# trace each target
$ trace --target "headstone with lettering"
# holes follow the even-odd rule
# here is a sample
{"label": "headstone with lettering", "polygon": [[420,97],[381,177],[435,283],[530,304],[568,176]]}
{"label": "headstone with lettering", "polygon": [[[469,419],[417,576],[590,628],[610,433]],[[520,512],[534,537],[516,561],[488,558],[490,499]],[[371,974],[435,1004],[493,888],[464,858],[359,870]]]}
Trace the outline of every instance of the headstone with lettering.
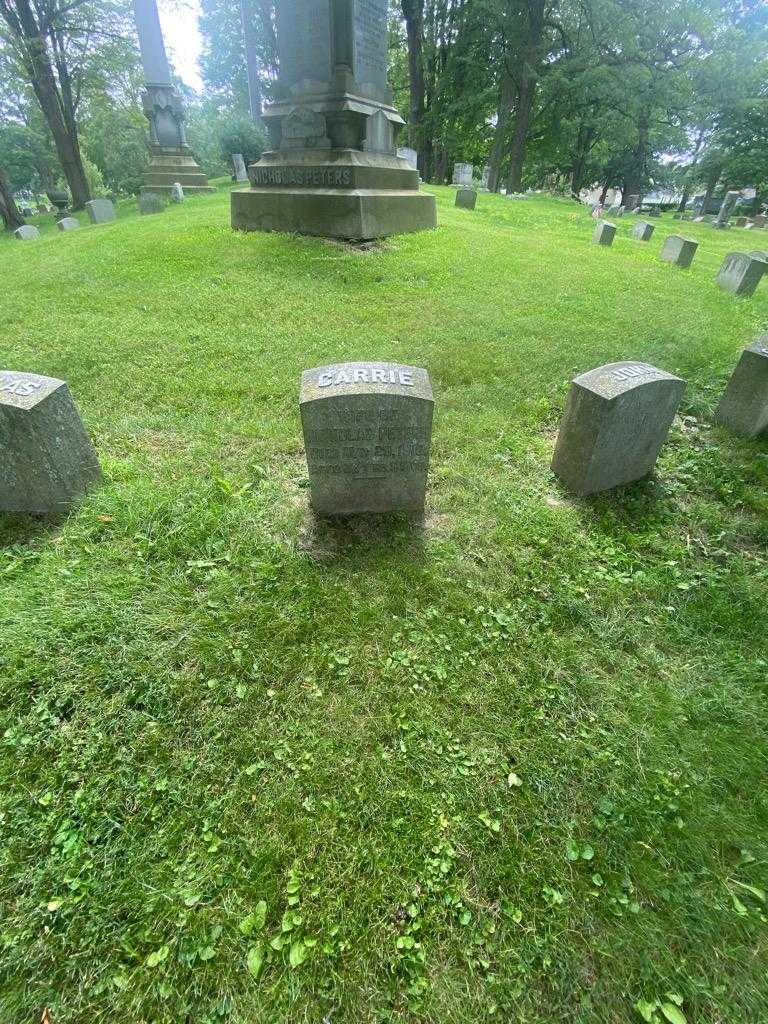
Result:
{"label": "headstone with lettering", "polygon": [[669,235],[665,241],[660,256],[663,261],[671,263],[682,268],[690,267],[698,247],[698,241],[678,235]]}
{"label": "headstone with lettering", "polygon": [[685,382],[678,377],[645,363],[619,362],[605,365],[580,375],[573,380],[559,432],[552,464],[553,471],[576,495],[585,496],[633,482],[649,474],[653,469],[683,395]]}
{"label": "headstone with lettering", "polygon": [[77,498],[101,480],[101,472],[93,446],[85,430],[67,385],[64,381],[35,374],[0,370],[0,512],[54,513],[63,511]]}
{"label": "headstone with lettering", "polygon": [[641,220],[636,223],[632,229],[631,234],[633,238],[643,241],[648,241],[651,237],[655,229],[655,225]]}
{"label": "headstone with lettering", "polygon": [[404,122],[396,108],[388,81],[388,0],[283,0],[275,6],[279,75],[263,117],[269,131],[269,144],[259,161],[248,168],[251,185],[231,192],[232,227],[241,230],[280,231],[361,240],[436,227],[436,197],[419,191],[419,172],[397,152],[398,136]]}
{"label": "headstone with lettering", "polygon": [[602,221],[597,224],[593,234],[593,243],[604,246],[611,246],[615,236],[617,226],[607,221]]}
{"label": "headstone with lettering", "polygon": [[30,240],[38,238],[40,234],[38,228],[32,225],[22,225],[13,232],[15,238],[22,240]]}
{"label": "headstone with lettering", "polygon": [[715,420],[739,435],[754,437],[768,429],[768,334],[764,334],[744,350],[723,395],[715,414]]}
{"label": "headstone with lettering", "polygon": [[57,227],[59,231],[67,231],[76,229],[80,227],[79,221],[73,217],[65,217],[57,221]]}
{"label": "headstone with lettering", "polygon": [[86,202],[85,206],[89,219],[92,224],[99,224],[109,222],[116,220],[116,214],[113,203],[108,198],[98,198]]}
{"label": "headstone with lettering", "polygon": [[242,153],[232,153],[232,159],[236,181],[242,183],[248,181],[247,171],[244,159]]}
{"label": "headstone with lettering", "polygon": [[171,188],[170,197],[170,201],[173,203],[178,204],[183,202],[185,198],[183,188],[180,182],[175,182]]}
{"label": "headstone with lettering", "polygon": [[317,513],[326,515],[423,509],[428,471],[433,407],[431,384],[426,369],[387,362],[352,362],[324,366],[304,371],[301,382],[300,407],[310,484],[311,504]]}
{"label": "headstone with lettering", "polygon": [[740,191],[728,191],[722,203],[720,210],[714,223],[714,227],[718,229],[724,229],[728,227],[728,222],[736,203],[741,196]]}
{"label": "headstone with lettering", "polygon": [[736,252],[726,255],[716,278],[717,284],[722,288],[736,295],[751,296],[768,268],[768,263],[747,253]]}
{"label": "headstone with lettering", "polygon": [[454,163],[452,184],[460,186],[471,186],[473,182],[473,165],[468,163]]}
{"label": "headstone with lettering", "polygon": [[165,210],[165,201],[160,194],[146,191],[139,193],[137,200],[139,211],[141,215],[147,215],[160,213]]}
{"label": "headstone with lettering", "polygon": [[458,207],[473,210],[475,209],[477,198],[477,192],[472,188],[462,187],[457,190],[455,204]]}

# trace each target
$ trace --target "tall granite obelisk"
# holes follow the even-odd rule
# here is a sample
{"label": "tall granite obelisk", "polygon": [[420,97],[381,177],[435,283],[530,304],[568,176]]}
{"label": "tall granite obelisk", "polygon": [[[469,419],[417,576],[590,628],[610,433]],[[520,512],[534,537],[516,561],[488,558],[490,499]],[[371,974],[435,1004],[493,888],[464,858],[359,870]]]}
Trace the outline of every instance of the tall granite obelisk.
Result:
{"label": "tall granite obelisk", "polygon": [[271,148],[249,169],[250,187],[231,192],[232,227],[244,230],[282,231],[350,239],[367,239],[437,227],[435,197],[419,192],[418,172],[397,155],[397,136],[404,122],[393,105],[392,93],[387,82],[387,0],[282,0],[277,6],[277,36],[280,71],[273,102],[263,112]]}
{"label": "tall granite obelisk", "polygon": [[184,110],[181,96],[172,84],[157,8],[155,0],[133,0],[136,23],[146,83],[142,96],[143,110],[149,122],[149,144],[151,159],[143,191],[170,193],[175,182],[180,182],[187,194],[213,191],[187,143],[184,125]]}

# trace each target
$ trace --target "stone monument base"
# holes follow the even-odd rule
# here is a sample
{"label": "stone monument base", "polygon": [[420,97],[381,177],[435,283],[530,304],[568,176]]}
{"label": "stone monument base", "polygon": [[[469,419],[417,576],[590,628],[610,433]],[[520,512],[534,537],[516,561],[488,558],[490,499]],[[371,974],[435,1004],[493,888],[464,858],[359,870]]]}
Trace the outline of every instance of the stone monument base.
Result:
{"label": "stone monument base", "polygon": [[266,153],[259,162],[249,168],[251,187],[233,190],[231,194],[231,224],[235,230],[288,232],[352,240],[369,240],[396,234],[436,229],[436,197],[419,192],[419,174],[403,159],[390,155],[352,150],[299,150]]}
{"label": "stone monument base", "polygon": [[151,159],[141,191],[170,195],[175,182],[179,182],[183,187],[185,194],[213,193],[215,189],[209,185],[207,177],[197,163],[189,146],[166,146],[150,145]]}

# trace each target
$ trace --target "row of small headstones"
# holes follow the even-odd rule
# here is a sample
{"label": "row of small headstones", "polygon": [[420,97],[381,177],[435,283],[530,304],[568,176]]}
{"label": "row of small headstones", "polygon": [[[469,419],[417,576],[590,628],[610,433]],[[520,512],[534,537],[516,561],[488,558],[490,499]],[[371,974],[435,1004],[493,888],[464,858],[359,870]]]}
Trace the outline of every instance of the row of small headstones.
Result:
{"label": "row of small headstones", "polygon": [[[739,295],[751,296],[768,268],[768,251],[756,250],[749,253],[733,252],[726,256],[715,279],[718,285],[726,290]],[[698,247],[698,241],[679,235],[671,235],[666,238],[660,254],[662,260],[684,268],[690,267]],[[617,229],[616,225],[606,221],[600,221],[595,228],[593,239],[595,243],[604,246],[612,246]],[[640,220],[632,227],[631,236],[639,241],[649,241],[656,225]]]}
{"label": "row of small headstones", "polygon": [[[358,362],[327,365],[304,371],[300,386],[299,402],[313,510],[321,515],[423,510],[428,476],[434,400],[428,372],[423,368],[384,362]],[[577,376],[571,384],[555,448],[551,470],[577,496],[592,495],[639,480],[652,472],[683,397],[685,380],[646,363],[626,361],[607,364]],[[0,370],[0,512],[59,513],[100,482],[102,469],[65,381],[29,373]],[[716,411],[715,420],[739,434],[754,437],[768,428],[768,333],[744,350]]]}
{"label": "row of small headstones", "polygon": [[[90,222],[94,224],[106,223],[117,219],[114,205],[110,199],[100,198],[89,201],[84,205]],[[162,212],[165,208],[165,199],[159,194],[148,191],[140,193],[137,199],[139,211],[142,215]],[[40,232],[35,225],[23,225],[14,231],[15,237],[21,240],[29,240],[39,237]],[[81,224],[77,219],[71,216],[65,216],[57,221],[57,228],[61,231],[67,231],[79,228]],[[174,203],[180,203],[184,201],[184,193],[181,184],[177,182],[172,187],[169,199]]]}

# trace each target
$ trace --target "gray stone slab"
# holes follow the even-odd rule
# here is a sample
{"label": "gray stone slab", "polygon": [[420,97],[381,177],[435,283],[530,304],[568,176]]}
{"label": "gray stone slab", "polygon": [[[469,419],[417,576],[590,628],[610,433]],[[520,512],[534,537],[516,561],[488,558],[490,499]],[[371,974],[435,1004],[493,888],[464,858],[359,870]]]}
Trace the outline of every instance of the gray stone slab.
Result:
{"label": "gray stone slab", "polygon": [[600,221],[595,228],[592,239],[593,243],[604,246],[611,246],[613,242],[616,232],[616,225],[606,221]]}
{"label": "gray stone slab", "polygon": [[553,472],[577,495],[585,496],[633,482],[647,475],[653,470],[660,450],[666,438],[685,389],[685,381],[646,363],[618,362],[605,365],[578,376],[572,382],[559,432],[552,465]]}
{"label": "gray stone slab", "polygon": [[473,165],[466,163],[454,163],[452,184],[457,185],[464,185],[471,186],[473,181]]}
{"label": "gray stone slab", "polygon": [[139,194],[137,201],[139,211],[141,215],[147,215],[161,213],[165,210],[166,205],[162,196],[156,193],[147,191]]}
{"label": "gray stone slab", "polygon": [[463,187],[458,189],[456,195],[455,206],[463,208],[473,210],[475,209],[477,198],[477,193],[474,189]]}
{"label": "gray stone slab", "polygon": [[116,212],[113,204],[109,199],[103,198],[97,198],[86,203],[85,206],[88,216],[92,224],[99,224],[109,222],[116,220]]}
{"label": "gray stone slab", "polygon": [[671,263],[682,268],[690,267],[698,247],[698,241],[678,235],[671,235],[666,238],[660,256],[663,261]]}
{"label": "gray stone slab", "polygon": [[728,222],[736,203],[741,196],[740,191],[728,191],[725,196],[718,214],[714,222],[714,227],[718,229],[724,229],[728,227]]}
{"label": "gray stone slab", "polygon": [[22,240],[30,240],[38,238],[40,234],[39,230],[34,225],[22,225],[13,232],[15,238]]}
{"label": "gray stone slab", "polygon": [[232,156],[232,160],[235,173],[236,182],[247,182],[248,178],[246,166],[242,154],[238,153],[234,153]]}
{"label": "gray stone slab", "polygon": [[715,420],[737,434],[754,437],[768,429],[768,334],[763,334],[751,345],[744,350],[723,395],[715,414]]}
{"label": "gray stone slab", "polygon": [[65,217],[57,221],[57,227],[59,231],[67,231],[76,229],[80,227],[79,221],[73,217]]}
{"label": "gray stone slab", "polygon": [[410,147],[399,147],[397,150],[397,155],[400,159],[404,159],[412,169],[416,170],[418,167],[418,152],[414,149]]}
{"label": "gray stone slab", "polygon": [[175,182],[172,186],[170,194],[170,202],[177,204],[184,202],[185,197],[183,188],[180,182]]}
{"label": "gray stone slab", "polygon": [[648,241],[651,237],[655,229],[655,225],[641,220],[636,223],[632,229],[631,234],[633,238],[643,241]]}
{"label": "gray stone slab", "polygon": [[423,368],[384,362],[351,362],[318,367],[303,372],[300,393],[300,408],[309,475],[312,506],[317,513],[326,515],[405,510],[420,511],[424,508],[434,403],[429,376]]}
{"label": "gray stone slab", "polygon": [[754,292],[768,267],[767,263],[746,253],[735,252],[727,255],[723,262],[716,278],[717,284],[722,288],[736,295],[751,296]]}
{"label": "gray stone slab", "polygon": [[85,430],[67,385],[64,381],[30,373],[0,370],[0,512],[56,513],[65,510],[75,499],[100,482],[101,472],[93,446]]}

